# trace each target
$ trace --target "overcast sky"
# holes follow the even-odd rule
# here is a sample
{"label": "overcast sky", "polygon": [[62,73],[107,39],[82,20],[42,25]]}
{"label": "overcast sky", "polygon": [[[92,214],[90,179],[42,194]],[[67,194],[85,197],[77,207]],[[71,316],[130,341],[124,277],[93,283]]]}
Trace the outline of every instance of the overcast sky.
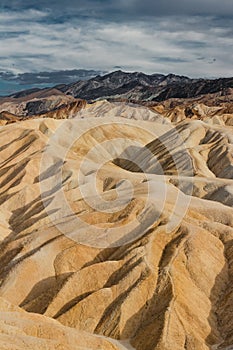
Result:
{"label": "overcast sky", "polygon": [[208,77],[233,76],[233,11],[232,0],[101,0],[38,0],[34,1],[24,0],[1,0],[0,7],[0,71],[29,72],[58,70],[80,68],[105,70],[110,71],[119,67],[127,71],[142,71],[148,73],[173,73],[195,77]]}

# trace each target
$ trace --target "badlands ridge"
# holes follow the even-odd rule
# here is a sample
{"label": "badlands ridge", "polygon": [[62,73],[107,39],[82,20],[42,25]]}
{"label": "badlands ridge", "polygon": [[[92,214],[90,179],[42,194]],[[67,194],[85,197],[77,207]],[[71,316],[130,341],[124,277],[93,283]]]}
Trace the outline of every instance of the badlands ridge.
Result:
{"label": "badlands ridge", "polygon": [[233,166],[233,114],[231,100],[215,103],[217,96],[204,96],[198,100],[173,100],[152,104],[100,101],[91,104],[63,94],[56,89],[15,98],[5,98],[0,101],[0,163],[1,194],[0,231],[0,350],[68,350],[85,349],[118,350],[122,349],[151,350],[231,350],[233,345]]}

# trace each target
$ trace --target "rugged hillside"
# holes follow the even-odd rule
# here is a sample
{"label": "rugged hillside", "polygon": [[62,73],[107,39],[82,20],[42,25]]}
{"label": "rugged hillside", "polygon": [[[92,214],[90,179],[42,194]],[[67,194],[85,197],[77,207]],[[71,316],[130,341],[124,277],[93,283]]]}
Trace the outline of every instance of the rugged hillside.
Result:
{"label": "rugged hillside", "polygon": [[126,103],[102,101],[94,104],[85,104],[72,115],[72,119],[58,120],[53,112],[46,118],[32,116],[20,121],[13,115],[7,115],[14,123],[0,127],[1,239],[0,246],[0,345],[1,349],[85,349],[188,350],[231,349],[233,342],[232,325],[233,313],[233,208],[233,150],[232,117],[229,106],[221,107],[184,103],[174,107],[164,104],[149,107]]}
{"label": "rugged hillside", "polygon": [[0,112],[6,111],[14,114],[20,116],[29,116],[42,114],[46,113],[50,111],[71,103],[77,101],[77,100],[71,97],[65,95],[58,90],[54,89],[49,89],[39,90],[27,90],[8,97],[4,97],[0,98]]}
{"label": "rugged hillside", "polygon": [[41,118],[68,119],[66,118],[85,118],[103,116],[111,116],[124,117],[128,119],[145,120],[153,121],[158,120],[163,123],[168,120],[176,122],[186,119],[204,119],[210,123],[212,122],[213,116],[216,124],[217,119],[221,122],[231,123],[233,111],[233,96],[232,89],[228,89],[227,94],[224,95],[222,91],[216,93],[203,95],[187,99],[181,98],[171,98],[161,102],[133,101],[129,102],[128,100],[116,99],[111,102],[103,99],[99,101],[88,104],[83,100],[68,96],[56,89],[48,89],[37,91],[27,91],[0,99],[0,124],[2,125],[26,119]]}
{"label": "rugged hillside", "polygon": [[0,98],[0,125],[8,124],[9,123],[26,119],[41,118],[46,118],[65,119],[73,117],[77,114],[79,110],[85,107],[86,103],[84,100],[74,98],[66,95],[55,89],[44,89],[46,90],[26,91],[22,93],[18,93],[9,97]]}

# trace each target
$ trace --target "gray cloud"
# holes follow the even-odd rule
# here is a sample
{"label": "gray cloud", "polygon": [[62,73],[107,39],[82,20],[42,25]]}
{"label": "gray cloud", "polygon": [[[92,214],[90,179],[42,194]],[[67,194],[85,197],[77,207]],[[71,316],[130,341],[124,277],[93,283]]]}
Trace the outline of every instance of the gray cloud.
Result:
{"label": "gray cloud", "polygon": [[6,31],[4,32],[0,32],[0,40],[2,39],[11,38],[20,37],[18,36],[29,34],[29,31]]}
{"label": "gray cloud", "polygon": [[175,73],[192,76],[227,76],[232,75],[233,33],[233,10],[229,0],[223,0],[219,2],[215,0],[192,1],[184,0],[173,1],[169,0],[146,0],[142,2],[138,0],[109,0],[82,0],[78,1],[70,0],[40,0],[36,1],[22,0],[16,0],[10,1],[2,0],[0,7],[0,43],[1,49],[0,56],[0,65],[3,70],[11,70],[15,72],[60,70],[78,68],[110,70],[119,65],[126,70],[138,70],[148,72]]}
{"label": "gray cloud", "polygon": [[184,58],[174,57],[162,57],[164,56],[158,57],[159,56],[151,58],[156,62],[175,63],[186,63],[190,61]]}
{"label": "gray cloud", "polygon": [[214,0],[197,0],[193,1],[187,0],[175,0],[177,1],[169,0],[156,0],[158,1],[150,0],[144,0],[143,2],[140,0],[125,1],[125,9],[129,12],[134,13],[139,13],[142,15],[154,16],[169,15],[205,15],[209,16],[213,15],[220,16],[229,16],[233,15],[233,9],[231,1],[227,0],[220,0],[222,1]]}
{"label": "gray cloud", "polygon": [[202,49],[207,47],[211,44],[209,42],[194,40],[178,40],[176,43],[176,45],[183,47],[185,47],[187,49]]}
{"label": "gray cloud", "polygon": [[107,14],[112,17],[121,15],[123,17],[148,16],[187,15],[205,15],[226,16],[228,17],[233,15],[233,8],[231,0],[198,0],[194,1],[188,0],[143,0],[120,0],[116,1],[112,0],[49,0],[51,1],[43,0],[34,1],[28,0],[14,0],[10,2],[7,0],[1,0],[1,7],[7,9],[15,10],[32,8],[40,10],[49,9],[56,13],[69,13],[74,15],[79,14],[84,14],[92,16],[99,16]]}

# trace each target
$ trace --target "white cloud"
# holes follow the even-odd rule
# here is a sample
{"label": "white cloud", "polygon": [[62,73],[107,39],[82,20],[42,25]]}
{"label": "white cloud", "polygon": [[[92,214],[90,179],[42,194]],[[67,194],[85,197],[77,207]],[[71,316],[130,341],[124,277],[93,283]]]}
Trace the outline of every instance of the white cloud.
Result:
{"label": "white cloud", "polygon": [[[10,70],[20,72],[48,70],[59,70],[77,68],[90,68],[108,70],[117,65],[129,70],[138,70],[150,73],[157,72],[166,73],[170,72],[190,76],[227,76],[232,75],[232,64],[231,60],[233,48],[232,36],[228,34],[231,29],[225,25],[211,23],[216,19],[209,17],[163,17],[147,22],[140,21],[122,22],[123,23],[98,21],[91,19],[72,18],[61,23],[55,23],[51,21],[47,12],[35,10],[25,10],[20,13],[16,12],[6,12],[0,15],[0,33],[7,33],[1,38],[0,55],[0,70]],[[6,36],[11,32],[19,35]]]}

